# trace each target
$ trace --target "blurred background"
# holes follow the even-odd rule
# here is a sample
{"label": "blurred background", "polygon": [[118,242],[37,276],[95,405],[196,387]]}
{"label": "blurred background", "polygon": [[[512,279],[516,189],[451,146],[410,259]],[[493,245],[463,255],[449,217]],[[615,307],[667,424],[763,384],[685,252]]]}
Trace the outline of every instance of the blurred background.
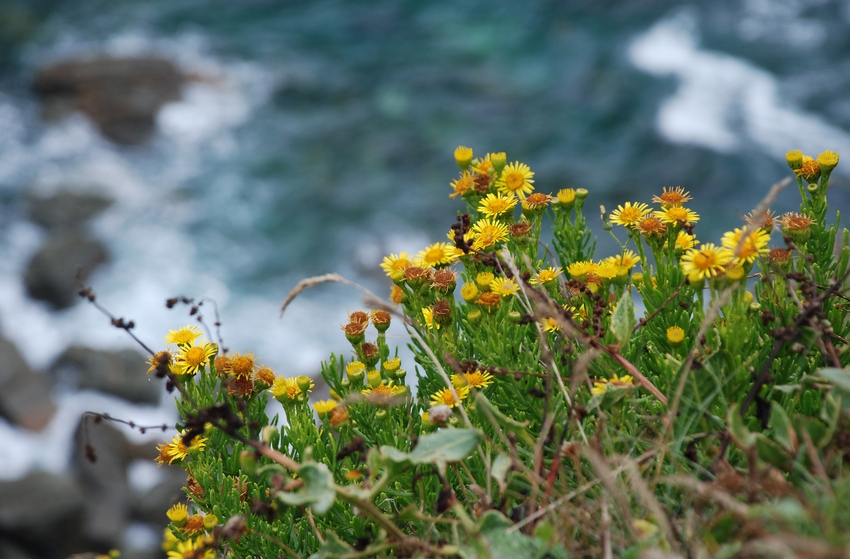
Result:
{"label": "blurred background", "polygon": [[[718,242],[722,232],[737,225],[773,183],[789,175],[783,156],[789,148],[815,155],[828,148],[850,157],[850,3],[841,0],[587,1],[382,0],[378,1],[0,0],[0,557],[22,559],[65,557],[68,553],[122,548],[124,558],[156,557],[166,509],[179,496],[184,474],[153,465],[154,445],[174,432],[143,435],[122,425],[88,423],[88,436],[100,459],[91,465],[82,457],[82,411],[104,412],[142,424],[175,423],[173,404],[158,381],[146,378],[141,350],[91,306],[78,302],[73,277],[79,264],[104,307],[136,323],[136,335],[158,350],[167,331],[193,322],[185,305],[166,310],[165,299],[179,295],[216,300],[225,347],[254,353],[279,374],[317,374],[320,360],[349,349],[337,326],[359,305],[360,293],[341,285],[325,285],[301,295],[280,320],[279,307],[291,288],[303,277],[335,271],[385,296],[390,285],[377,266],[389,252],[415,252],[444,237],[462,203],[447,198],[457,170],[451,152],[462,143],[481,155],[495,150],[532,166],[538,192],[587,187],[592,225],[602,231],[594,207],[648,200],[664,186],[682,185],[693,194],[700,240]],[[829,196],[833,209],[850,210],[847,165],[839,164]],[[796,188],[790,188],[773,207],[780,213],[798,208]],[[200,308],[209,325],[215,320],[212,302]],[[599,257],[614,249],[609,237],[602,235]]]}

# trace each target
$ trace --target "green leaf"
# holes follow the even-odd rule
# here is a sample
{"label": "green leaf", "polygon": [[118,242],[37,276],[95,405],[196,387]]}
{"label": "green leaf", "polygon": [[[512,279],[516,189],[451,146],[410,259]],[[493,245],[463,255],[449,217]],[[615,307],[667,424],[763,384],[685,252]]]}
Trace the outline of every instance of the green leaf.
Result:
{"label": "green leaf", "polygon": [[834,387],[846,393],[850,394],[850,371],[836,368],[823,368],[818,371],[818,374],[831,382]]}
{"label": "green leaf", "polygon": [[489,424],[494,421],[498,424],[493,427],[500,427],[505,430],[511,431],[518,434],[526,434],[529,421],[520,422],[515,420],[504,414],[481,393],[479,391],[475,396],[475,409],[479,417],[485,422]]}
{"label": "green leaf", "polygon": [[491,475],[500,487],[500,493],[505,493],[507,476],[511,464],[511,460],[509,456],[500,452],[494,459],[491,466]]}
{"label": "green leaf", "polygon": [[623,348],[629,341],[637,321],[635,317],[635,309],[629,291],[625,291],[613,312],[611,322],[611,330],[618,341],[619,348]]}
{"label": "green leaf", "polygon": [[325,539],[318,551],[310,556],[309,559],[329,559],[342,556],[356,551],[346,543],[339,539],[337,535],[332,531],[329,530],[324,533]]}
{"label": "green leaf", "polygon": [[775,401],[771,403],[771,423],[773,428],[776,441],[784,447],[789,453],[796,453],[798,448],[798,441],[796,433],[786,412],[782,406]]}
{"label": "green leaf", "polygon": [[763,460],[787,472],[792,471],[793,465],[789,453],[780,445],[761,434],[756,434],[755,439],[758,456]]}
{"label": "green leaf", "polygon": [[336,493],[333,481],[333,475],[325,464],[311,462],[302,464],[298,471],[298,475],[305,483],[295,492],[278,491],[275,495],[277,499],[288,505],[311,506],[316,514],[324,514],[332,507],[335,499]]}
{"label": "green leaf", "polygon": [[750,449],[755,443],[755,435],[748,430],[744,423],[743,419],[738,412],[738,404],[734,404],[730,406],[727,415],[727,423],[734,442],[740,449]]}
{"label": "green leaf", "polygon": [[417,445],[412,452],[406,453],[386,445],[381,447],[380,451],[384,458],[392,462],[398,463],[407,462],[414,464],[443,464],[449,462],[456,462],[465,458],[472,452],[479,442],[483,435],[480,431],[473,429],[462,429],[446,428],[419,438]]}

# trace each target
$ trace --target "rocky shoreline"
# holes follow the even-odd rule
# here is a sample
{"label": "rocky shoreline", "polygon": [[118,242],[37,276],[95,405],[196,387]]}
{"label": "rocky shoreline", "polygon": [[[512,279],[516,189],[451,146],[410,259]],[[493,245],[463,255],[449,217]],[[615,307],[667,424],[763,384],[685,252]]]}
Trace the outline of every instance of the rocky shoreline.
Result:
{"label": "rocky shoreline", "polygon": [[[156,453],[155,443],[134,444],[124,435],[128,428],[81,418],[76,428],[67,470],[59,474],[33,470],[21,479],[0,482],[0,557],[11,559],[54,559],[84,552],[102,552],[121,547],[123,558],[136,559],[163,557],[160,549],[125,549],[128,527],[139,522],[160,533],[166,524],[165,510],[181,498],[185,473],[177,467],[161,467],[161,482],[145,492],[134,488],[128,473],[136,461],[151,462]],[[41,68],[33,78],[33,90],[41,100],[42,116],[48,124],[79,112],[89,118],[105,137],[124,146],[139,146],[155,134],[157,112],[167,103],[179,100],[187,76],[171,61],[155,57],[122,58],[100,57],[64,61]],[[158,406],[163,392],[161,384],[148,382],[144,354],[135,350],[108,351],[78,346],[67,347],[45,370],[33,370],[14,343],[0,334],[0,417],[16,427],[38,435],[56,419],[57,405],[54,396],[57,390],[89,390],[111,395],[131,403]],[[30,221],[45,230],[42,244],[31,256],[21,278],[27,295],[57,311],[79,304],[77,277],[84,279],[110,262],[108,244],[92,233],[91,222],[113,205],[114,199],[97,188],[68,184],[45,192],[33,187],[24,190],[21,202]],[[98,457],[92,463],[84,451],[86,440]]]}

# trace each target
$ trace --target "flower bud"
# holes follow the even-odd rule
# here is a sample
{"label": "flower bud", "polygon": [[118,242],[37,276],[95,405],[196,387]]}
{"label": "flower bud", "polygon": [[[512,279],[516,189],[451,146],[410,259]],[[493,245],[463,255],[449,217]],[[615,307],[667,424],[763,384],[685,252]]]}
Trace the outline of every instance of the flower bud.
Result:
{"label": "flower bud", "polygon": [[471,163],[473,159],[473,150],[465,146],[458,146],[454,152],[454,156],[456,163],[461,170],[467,169]]}
{"label": "flower bud", "polygon": [[475,301],[479,294],[479,290],[477,286],[473,283],[466,283],[461,289],[461,297],[468,303]]}
{"label": "flower bud", "polygon": [[490,160],[493,165],[495,171],[498,176],[501,173],[507,162],[506,153],[504,152],[499,152],[490,154]]}
{"label": "flower bud", "polygon": [[681,344],[682,341],[684,340],[685,334],[684,330],[680,327],[675,325],[667,328],[666,334],[668,342],[675,347]]}
{"label": "flower bud", "polygon": [[370,387],[374,389],[381,385],[383,381],[381,373],[377,369],[372,369],[366,373],[367,381]]}
{"label": "flower bud", "polygon": [[364,376],[366,367],[365,363],[358,361],[353,361],[345,367],[348,377],[355,386],[359,385],[362,381]]}
{"label": "flower bud", "polygon": [[241,469],[248,475],[253,475],[256,473],[258,464],[255,451],[244,450],[240,452],[239,460]]}
{"label": "flower bud", "polygon": [[310,377],[303,375],[299,375],[296,379],[297,384],[302,393],[307,393],[311,391],[314,385],[313,381]]}
{"label": "flower bud", "polygon": [[372,343],[364,342],[359,346],[359,356],[367,367],[373,367],[378,361],[380,357],[378,347]]}
{"label": "flower bud", "polygon": [[786,161],[790,169],[795,170],[799,169],[802,165],[803,158],[803,154],[801,150],[789,150],[786,154]]}
{"label": "flower bud", "polygon": [[478,309],[473,309],[468,312],[467,317],[468,321],[472,324],[476,324],[481,321],[482,315],[482,311]]}

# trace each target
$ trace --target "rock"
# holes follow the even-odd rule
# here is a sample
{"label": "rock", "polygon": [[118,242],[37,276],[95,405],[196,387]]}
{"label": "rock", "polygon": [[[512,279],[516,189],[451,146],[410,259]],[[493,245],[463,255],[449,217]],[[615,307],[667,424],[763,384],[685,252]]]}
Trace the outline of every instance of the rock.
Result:
{"label": "rock", "polygon": [[87,546],[80,535],[80,522],[85,498],[79,486],[69,476],[36,472],[17,480],[0,482],[0,532],[12,538],[16,546],[37,557],[46,558],[64,557]]}
{"label": "rock", "polygon": [[184,470],[176,466],[162,466],[163,480],[147,492],[137,494],[134,499],[133,516],[140,521],[164,527],[167,523],[166,511],[177,502],[187,503],[186,495],[183,490],[187,476]]}
{"label": "rock", "polygon": [[[74,439],[74,450],[71,462],[72,469],[85,493],[84,513],[82,533],[90,543],[109,548],[119,545],[130,520],[131,492],[127,477],[127,468],[131,460],[129,455],[130,445],[123,433],[105,421],[96,422],[84,417],[78,425]],[[89,460],[89,451],[86,445],[94,452],[94,462]]]}
{"label": "rock", "polygon": [[163,389],[162,383],[147,373],[146,357],[140,352],[131,349],[116,351],[104,351],[78,346],[72,346],[63,352],[49,369],[52,374],[68,380],[79,389],[90,389],[115,395],[131,402],[155,405],[159,403]]}
{"label": "rock", "polygon": [[55,414],[56,408],[51,397],[49,380],[46,376],[33,372],[14,344],[6,339],[0,338],[0,414],[11,422],[30,430],[39,431],[46,427]]}
{"label": "rock", "polygon": [[4,559],[37,559],[34,555],[30,554],[23,548],[17,545],[13,541],[8,541],[0,537],[0,556]]}
{"label": "rock", "polygon": [[116,142],[124,144],[138,144],[148,139],[154,132],[157,112],[165,103],[178,100],[185,77],[173,63],[165,59],[156,57],[118,58],[104,56],[86,60],[69,60],[41,68],[35,76],[33,88],[43,101],[43,113],[46,120],[55,120],[76,111],[82,112],[91,118],[105,136]]}
{"label": "rock", "polygon": [[61,190],[53,194],[44,196],[32,192],[28,197],[29,215],[32,221],[48,229],[67,230],[80,228],[88,221],[106,209],[113,203],[112,199],[100,194],[92,192],[74,192],[67,190]]}
{"label": "rock", "polygon": [[81,269],[81,277],[84,279],[100,265],[108,260],[108,253],[103,243],[78,232],[66,234],[55,234],[48,239],[30,260],[24,275],[25,288],[31,297],[48,302],[57,310],[72,306],[78,298],[78,287],[76,281],[77,270]]}

